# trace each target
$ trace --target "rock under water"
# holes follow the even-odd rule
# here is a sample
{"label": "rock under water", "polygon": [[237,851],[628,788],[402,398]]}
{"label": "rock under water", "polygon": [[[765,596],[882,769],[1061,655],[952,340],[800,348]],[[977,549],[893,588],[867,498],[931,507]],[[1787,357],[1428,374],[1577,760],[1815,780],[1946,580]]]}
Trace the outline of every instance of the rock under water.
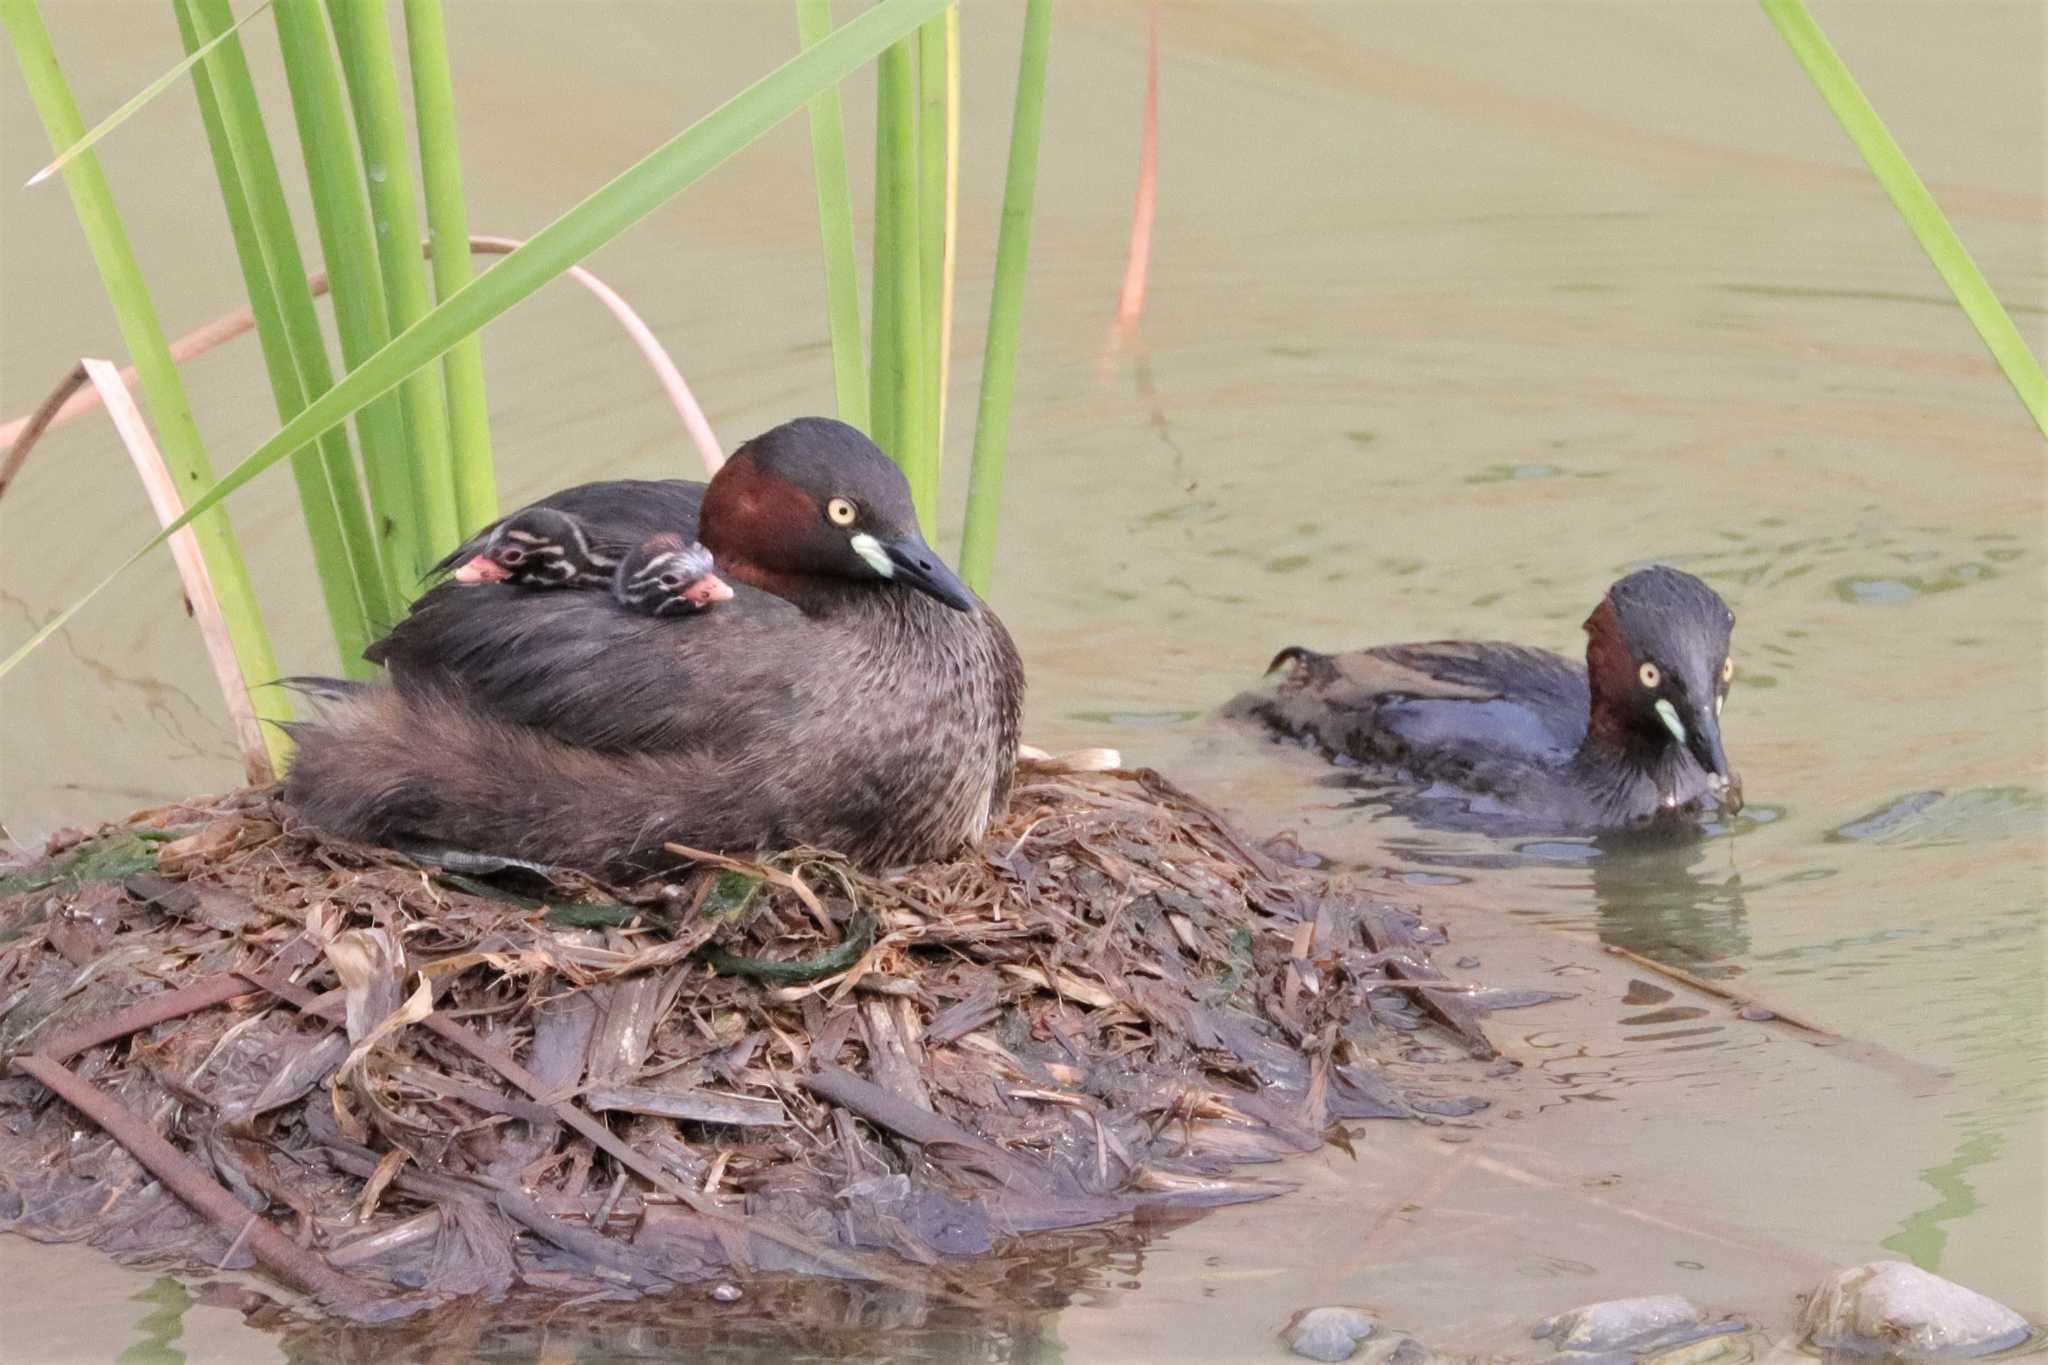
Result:
{"label": "rock under water", "polygon": [[1374,1319],[1361,1309],[1343,1306],[1313,1308],[1299,1315],[1288,1331],[1288,1348],[1296,1355],[1322,1362],[1339,1362],[1348,1360],[1375,1329]]}

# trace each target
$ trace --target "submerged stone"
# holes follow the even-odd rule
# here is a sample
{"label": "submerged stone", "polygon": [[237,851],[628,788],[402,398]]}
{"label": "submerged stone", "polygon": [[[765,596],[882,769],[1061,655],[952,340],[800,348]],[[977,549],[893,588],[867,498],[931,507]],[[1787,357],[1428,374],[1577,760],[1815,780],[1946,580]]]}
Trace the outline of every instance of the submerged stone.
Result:
{"label": "submerged stone", "polygon": [[1289,1348],[1294,1354],[1321,1362],[1340,1362],[1350,1359],[1362,1342],[1372,1334],[1376,1325],[1372,1317],[1361,1309],[1336,1306],[1313,1308],[1302,1313],[1291,1326],[1288,1333]]}
{"label": "submerged stone", "polygon": [[1812,1295],[1803,1323],[1808,1339],[1817,1349],[1861,1356],[1895,1356],[1910,1359],[1950,1359],[1974,1357],[2006,1350],[2026,1340],[2033,1330],[2024,1318],[1998,1302],[1906,1262],[1883,1261],[1840,1270]]}
{"label": "submerged stone", "polygon": [[1748,1334],[1724,1333],[1635,1357],[1643,1365],[1710,1365],[1743,1365],[1755,1357]]}
{"label": "submerged stone", "polygon": [[1429,1349],[1413,1337],[1403,1337],[1394,1342],[1391,1349],[1377,1361],[1374,1365],[1427,1365],[1436,1358]]}
{"label": "submerged stone", "polygon": [[1701,1310],[1680,1295],[1662,1295],[1598,1302],[1552,1317],[1539,1326],[1534,1336],[1548,1339],[1558,1351],[1581,1356],[1632,1355],[1680,1345],[1716,1335],[1744,1330],[1747,1325],[1737,1320],[1706,1322]]}

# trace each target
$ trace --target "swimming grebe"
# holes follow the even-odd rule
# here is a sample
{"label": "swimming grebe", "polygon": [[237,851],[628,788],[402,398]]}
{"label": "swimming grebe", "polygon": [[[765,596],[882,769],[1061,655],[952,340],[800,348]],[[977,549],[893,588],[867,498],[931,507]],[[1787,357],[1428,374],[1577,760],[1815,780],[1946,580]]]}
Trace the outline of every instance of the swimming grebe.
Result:
{"label": "swimming grebe", "polygon": [[1712,589],[1690,574],[1660,565],[1617,581],[1583,625],[1588,637],[1584,666],[1548,651],[1501,643],[1456,641],[1387,646],[1330,656],[1295,646],[1281,651],[1270,667],[1287,671],[1276,683],[1232,700],[1225,712],[1303,741],[1372,775],[1435,796],[1466,793],[1524,826],[1585,832],[1635,826],[1665,817],[1740,810],[1740,783],[1723,750],[1719,718],[1735,671],[1728,649],[1734,614]]}

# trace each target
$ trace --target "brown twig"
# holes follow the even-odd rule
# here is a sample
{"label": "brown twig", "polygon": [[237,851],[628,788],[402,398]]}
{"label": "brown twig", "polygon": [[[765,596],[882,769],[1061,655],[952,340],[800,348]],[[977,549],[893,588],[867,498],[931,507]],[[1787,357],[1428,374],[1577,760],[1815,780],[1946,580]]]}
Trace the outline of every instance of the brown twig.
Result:
{"label": "brown twig", "polygon": [[80,364],[73,367],[29,417],[18,425],[19,431],[10,445],[4,462],[0,462],[0,496],[4,493],[18,473],[30,450],[47,428],[52,425],[73,395],[86,384],[85,368]]}
{"label": "brown twig", "polygon": [[[100,407],[99,395],[86,387],[84,367],[78,365],[55,387],[34,415],[0,426],[0,441],[7,444],[6,480],[0,482],[2,493],[46,430],[62,426]],[[243,308],[222,316],[174,340],[168,348],[174,363],[181,364],[220,346],[253,329],[253,311]],[[137,371],[133,365],[120,368],[122,386],[132,390],[140,383]],[[317,294],[327,289],[324,271],[308,277]]]}
{"label": "brown twig", "polygon": [[211,1220],[232,1239],[243,1239],[257,1260],[281,1278],[325,1302],[358,1309],[380,1297],[371,1287],[339,1272],[317,1254],[302,1248],[237,1198],[107,1093],[48,1056],[32,1054],[15,1059],[16,1068],[38,1081],[101,1128],[182,1201]]}
{"label": "brown twig", "polygon": [[87,1020],[67,1030],[37,1049],[37,1054],[60,1064],[85,1050],[253,992],[249,982],[233,972],[208,977],[175,990],[156,995],[100,1018]]}
{"label": "brown twig", "polygon": [[[63,1064],[82,1051],[266,988],[255,984],[244,973],[230,972],[208,977],[169,992],[159,994],[100,1018],[83,1021],[36,1048],[38,1054]],[[271,965],[272,972],[290,973],[312,958],[315,948],[311,941],[300,934],[278,952]],[[325,997],[308,997],[315,1013]]]}
{"label": "brown twig", "polygon": [[1844,1041],[1841,1036],[1748,995],[1731,990],[1679,968],[1658,961],[1618,945],[1602,945],[1607,953],[1618,956],[1642,968],[1679,982],[1701,993],[1730,1002],[1746,1010],[1756,1010],[1766,1012],[1779,1022],[1836,1042]]}
{"label": "brown twig", "polygon": [[[722,450],[691,390],[649,327],[615,290],[579,265],[566,273],[604,303],[647,361],[703,458],[707,474],[715,472],[723,460]],[[99,396],[85,389],[84,367],[76,365],[30,416],[0,426],[0,442],[8,446],[5,461],[0,464],[0,496],[4,494],[46,429],[64,425],[101,405]],[[254,328],[253,310],[245,308],[230,312],[178,338],[168,347],[174,363],[180,364],[217,348]],[[505,255],[523,245],[519,239],[482,235],[470,237],[472,253]],[[331,285],[324,270],[307,275],[308,290],[316,297],[328,293]],[[119,370],[121,384],[131,390],[140,382],[136,370],[131,366]],[[423,243],[423,253],[431,255],[431,243]]]}

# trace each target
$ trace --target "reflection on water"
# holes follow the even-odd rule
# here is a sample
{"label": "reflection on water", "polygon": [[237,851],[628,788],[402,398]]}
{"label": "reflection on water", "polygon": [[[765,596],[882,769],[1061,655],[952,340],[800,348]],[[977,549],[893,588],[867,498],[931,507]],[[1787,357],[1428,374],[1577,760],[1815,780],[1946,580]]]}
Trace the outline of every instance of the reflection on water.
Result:
{"label": "reflection on water", "polygon": [[[1538,867],[1554,872],[1544,880],[1549,895],[1585,906],[1566,912],[1570,920],[1589,922],[1601,941],[1710,978],[1742,974],[1751,949],[1742,876],[1735,859],[1733,836],[1776,822],[1785,812],[1768,805],[1750,805],[1732,819],[1663,825],[1586,837],[1493,838],[1468,831],[1492,825],[1494,810],[1477,808],[1469,794],[1397,796],[1400,788],[1346,774],[1317,779],[1317,786],[1347,793],[1341,808],[1373,823],[1406,816],[1359,853],[1362,869],[1387,855],[1399,860],[1398,879],[1415,886],[1463,885],[1477,874]],[[1826,871],[1809,868],[1795,876],[1810,880]]]}
{"label": "reflection on water", "polygon": [[[1633,832],[1580,839],[1526,839],[1503,845],[1421,828],[1387,838],[1381,846],[1408,866],[1397,874],[1402,881],[1417,886],[1462,884],[1479,874],[1540,867],[1553,872],[1544,881],[1546,900],[1562,900],[1572,906],[1562,918],[1591,927],[1599,940],[1707,978],[1741,975],[1751,954],[1743,877],[1736,863],[1728,826],[1716,824],[1704,828]],[[1776,811],[1747,809],[1733,823],[1735,831],[1769,822]],[[1809,869],[1795,875],[1807,881],[1826,874],[1824,869]]]}
{"label": "reflection on water", "polygon": [[1606,847],[1589,864],[1592,891],[1598,910],[1597,933],[1601,941],[1712,979],[1740,974],[1751,949],[1742,877],[1730,857],[1715,857],[1727,847],[1710,845],[1703,851],[1670,848]]}
{"label": "reflection on water", "polygon": [[131,1297],[131,1302],[148,1306],[148,1310],[133,1326],[134,1340],[119,1356],[120,1365],[184,1365],[189,1356],[177,1346],[184,1331],[184,1318],[193,1301],[185,1286],[174,1278],[164,1275]]}
{"label": "reflection on water", "polygon": [[1055,1327],[1064,1308],[1106,1309],[1143,1282],[1150,1238],[1200,1220],[1202,1212],[1179,1211],[1155,1222],[1041,1235],[980,1261],[946,1263],[930,1293],[860,1282],[766,1275],[746,1279],[740,1298],[722,1302],[705,1283],[654,1298],[461,1300],[397,1323],[372,1328],[301,1317],[280,1291],[256,1281],[214,1279],[189,1284],[168,1276],[149,1279],[127,1298],[135,1310],[113,1334],[93,1332],[106,1354],[50,1355],[49,1342],[65,1340],[63,1328],[46,1324],[45,1335],[15,1336],[7,1360],[114,1359],[129,1365],[302,1362],[306,1365],[451,1365],[455,1362],[548,1362],[552,1365],[690,1361],[750,1365],[797,1360],[983,1362],[987,1365],[1038,1365],[1062,1358]]}
{"label": "reflection on water", "polygon": [[294,1321],[284,1326],[279,1337],[286,1360],[314,1365],[390,1365],[418,1361],[575,1361],[580,1363],[706,1361],[767,1365],[792,1360],[982,1362],[986,1365],[1038,1365],[1061,1358],[1054,1328],[1059,1310],[1078,1302],[1106,1303],[1139,1282],[1145,1268],[1144,1240],[1170,1224],[1085,1230],[1032,1239],[1027,1249],[977,1262],[949,1262],[944,1279],[955,1294],[950,1301],[912,1290],[867,1283],[799,1277],[749,1279],[743,1297],[730,1304],[715,1301],[708,1286],[692,1286],[663,1297],[566,1307],[557,1301],[492,1306],[466,1301],[392,1326],[369,1328]]}

